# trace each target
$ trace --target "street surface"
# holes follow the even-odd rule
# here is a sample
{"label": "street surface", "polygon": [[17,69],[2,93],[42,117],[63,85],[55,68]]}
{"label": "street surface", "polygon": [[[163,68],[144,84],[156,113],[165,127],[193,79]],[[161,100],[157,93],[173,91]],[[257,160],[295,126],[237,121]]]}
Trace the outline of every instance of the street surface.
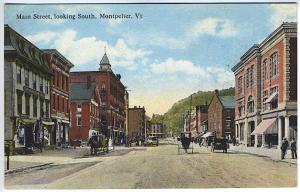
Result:
{"label": "street surface", "polygon": [[5,187],[9,189],[36,189],[40,188],[53,189],[87,189],[110,188],[233,188],[240,187],[244,188],[253,187],[297,187],[297,165],[276,161],[258,156],[251,155],[229,151],[227,154],[221,152],[211,153],[208,148],[201,148],[195,144],[194,154],[186,154],[182,151],[178,155],[177,145],[161,145],[157,147],[151,147],[127,150],[126,152],[113,153],[109,155],[94,157],[88,157],[86,156],[73,158],[73,162],[69,160],[62,163],[55,164],[40,168],[28,170],[23,172],[10,174],[5,176]]}

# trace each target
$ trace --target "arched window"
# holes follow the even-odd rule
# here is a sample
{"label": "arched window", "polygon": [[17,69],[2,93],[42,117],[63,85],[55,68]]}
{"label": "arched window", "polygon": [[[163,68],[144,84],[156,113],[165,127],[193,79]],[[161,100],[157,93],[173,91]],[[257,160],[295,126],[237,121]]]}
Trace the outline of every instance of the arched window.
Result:
{"label": "arched window", "polygon": [[278,70],[278,53],[276,52],[272,54],[270,59],[271,69],[271,77],[275,76],[276,74],[277,76]]}
{"label": "arched window", "polygon": [[263,79],[266,80],[268,79],[268,65],[267,60],[266,58],[263,62]]}
{"label": "arched window", "polygon": [[248,98],[247,106],[248,112],[249,113],[255,112],[254,111],[254,101],[252,96],[250,95]]}

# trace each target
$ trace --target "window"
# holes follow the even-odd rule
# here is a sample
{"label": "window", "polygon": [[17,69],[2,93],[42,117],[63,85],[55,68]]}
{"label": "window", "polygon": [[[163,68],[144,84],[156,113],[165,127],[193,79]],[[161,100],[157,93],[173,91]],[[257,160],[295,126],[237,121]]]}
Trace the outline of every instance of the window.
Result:
{"label": "window", "polygon": [[61,110],[60,109],[60,98],[57,94],[56,99],[57,97],[57,111]]}
{"label": "window", "polygon": [[60,77],[59,73],[57,72],[56,71],[57,77],[56,81],[57,80],[56,84],[57,82],[57,87],[59,87]]}
{"label": "window", "polygon": [[254,111],[254,101],[252,96],[249,96],[248,99],[247,110],[248,108],[248,113],[253,113]]}
{"label": "window", "polygon": [[64,91],[65,87],[65,79],[63,75],[61,78],[61,85],[62,85],[61,87]]}
{"label": "window", "polygon": [[49,118],[49,101],[45,101],[46,108],[45,113],[46,117]]}
{"label": "window", "polygon": [[44,79],[40,78],[40,92],[43,92],[43,80]]}
{"label": "window", "polygon": [[77,113],[81,113],[82,108],[81,110],[81,104],[77,104]]}
{"label": "window", "polygon": [[264,90],[266,91],[263,91],[263,111],[267,110],[267,106],[268,106],[266,102],[266,101],[268,98],[268,90]]}
{"label": "window", "polygon": [[26,111],[26,115],[28,115],[29,117],[30,113],[30,95],[25,95],[25,101]]}
{"label": "window", "polygon": [[253,79],[254,67],[254,65],[252,65],[249,72],[249,86],[252,87],[253,85],[253,81],[254,83]]}
{"label": "window", "polygon": [[77,119],[77,126],[81,126],[81,116],[78,116]]}
{"label": "window", "polygon": [[250,71],[249,67],[246,71],[246,86],[249,87],[249,72],[250,74],[249,70]]}
{"label": "window", "polygon": [[33,73],[32,76],[33,76],[32,81],[32,85],[33,89],[37,90],[36,89],[36,74]]}
{"label": "window", "polygon": [[268,66],[267,59],[265,59],[263,63],[263,79],[266,80],[268,79]]}
{"label": "window", "polygon": [[17,110],[19,115],[23,114],[22,113],[22,94],[23,96],[22,92],[18,91],[17,92]]}
{"label": "window", "polygon": [[242,94],[243,90],[243,78],[241,75],[238,79],[238,94]]}
{"label": "window", "polygon": [[242,123],[240,126],[240,141],[243,141],[244,139],[244,126]]}
{"label": "window", "polygon": [[40,117],[44,117],[44,100],[40,99]]}
{"label": "window", "polygon": [[278,70],[278,53],[276,52],[272,54],[271,57],[270,61],[271,65],[271,77],[275,76],[276,74],[277,76]]}
{"label": "window", "polygon": [[45,93],[48,94],[49,92],[48,82],[46,80],[45,85]]}
{"label": "window", "polygon": [[21,67],[17,65],[17,83],[21,84]]}
{"label": "window", "polygon": [[33,116],[36,117],[37,117],[37,97],[33,97]]}
{"label": "window", "polygon": [[29,71],[27,70],[25,70],[25,86],[29,86]]}
{"label": "window", "polygon": [[[270,108],[271,110],[279,108],[278,107],[278,95],[273,99],[272,100],[270,103]],[[272,95],[274,93],[278,92],[278,86],[274,86],[276,87],[272,87],[270,90],[270,95]]]}

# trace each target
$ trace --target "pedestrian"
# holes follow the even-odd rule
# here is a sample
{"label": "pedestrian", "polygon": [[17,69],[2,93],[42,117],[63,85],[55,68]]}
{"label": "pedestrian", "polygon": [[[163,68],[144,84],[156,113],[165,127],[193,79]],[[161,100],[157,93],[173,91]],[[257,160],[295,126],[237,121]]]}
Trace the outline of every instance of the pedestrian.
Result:
{"label": "pedestrian", "polygon": [[286,138],[284,138],[281,145],[281,159],[284,159],[286,154],[287,150],[289,144]]}
{"label": "pedestrian", "polygon": [[236,144],[236,139],[234,135],[232,139],[233,146],[237,145]]}
{"label": "pedestrian", "polygon": [[297,145],[294,137],[291,142],[290,147],[291,147],[292,159],[295,159],[293,158],[297,159]]}
{"label": "pedestrian", "polygon": [[95,132],[93,132],[91,137],[90,138],[88,144],[89,142],[90,147],[90,151],[91,155],[95,155],[95,146],[96,142],[95,138],[96,140],[96,136]]}

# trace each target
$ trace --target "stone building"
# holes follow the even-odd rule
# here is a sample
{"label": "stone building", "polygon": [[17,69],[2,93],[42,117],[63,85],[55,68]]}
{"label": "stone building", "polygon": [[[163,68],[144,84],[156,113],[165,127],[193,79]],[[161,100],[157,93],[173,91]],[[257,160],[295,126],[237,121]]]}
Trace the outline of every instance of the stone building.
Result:
{"label": "stone building", "polygon": [[69,143],[70,114],[69,108],[70,106],[69,89],[69,78],[70,70],[74,65],[55,49],[44,49],[43,51],[46,53],[48,62],[51,65],[49,66],[52,71],[53,76],[50,82],[50,88],[51,96],[50,94],[51,106],[51,118],[54,123],[54,127],[49,134],[50,142],[51,145],[62,146],[67,146]]}
{"label": "stone building", "polygon": [[5,133],[4,137],[6,141],[11,141],[12,145],[18,150],[28,150],[32,151],[36,148],[48,143],[48,139],[44,133],[48,131],[48,129],[52,127],[53,123],[50,120],[50,94],[49,83],[52,75],[46,57],[45,53],[9,26],[5,24],[4,29],[4,62],[5,80],[4,84],[5,106]]}
{"label": "stone building", "polygon": [[215,94],[212,99],[209,105],[208,110],[208,132],[213,132],[215,133],[217,138],[223,137],[226,138],[230,139],[235,135],[234,122],[234,111],[235,107],[234,96],[220,96],[218,90],[215,90]]}
{"label": "stone building", "polygon": [[141,139],[145,137],[145,130],[146,132],[145,125],[146,127],[145,120],[145,109],[144,107],[140,107],[134,106],[133,108],[129,108],[129,117],[128,115],[129,120],[128,129],[128,133],[130,138],[137,138]]}
{"label": "stone building", "polygon": [[165,135],[163,128],[163,124],[161,123],[151,123],[150,125],[150,129],[149,134],[146,134],[150,136],[155,136],[159,138],[163,138]]}
{"label": "stone building", "polygon": [[282,138],[285,137],[289,140],[293,137],[297,138],[297,46],[297,23],[283,23],[265,39],[259,44],[252,46],[241,58],[239,63],[235,65],[232,69],[235,75],[236,88],[235,92],[236,96],[236,114],[235,118],[236,136],[241,143],[247,146],[280,146]]}
{"label": "stone building", "polygon": [[101,98],[101,108],[100,113],[101,125],[102,133],[106,135],[112,139],[114,138],[114,144],[119,144],[125,140],[125,119],[126,121],[125,113],[125,109],[126,105],[125,100],[125,95],[125,86],[121,83],[121,74],[116,74],[112,71],[110,63],[106,53],[105,53],[100,62],[100,66],[99,71],[86,71],[70,72],[70,83],[82,83],[87,82],[89,76],[91,80],[96,82],[99,89],[99,94]]}
{"label": "stone building", "polygon": [[88,81],[87,83],[70,83],[70,97],[71,123],[71,127],[69,132],[70,136],[70,144],[73,146],[78,146],[81,144],[86,144],[93,132],[97,133],[101,133],[100,126],[101,126],[100,121],[100,106],[101,102],[98,87],[95,82]]}

